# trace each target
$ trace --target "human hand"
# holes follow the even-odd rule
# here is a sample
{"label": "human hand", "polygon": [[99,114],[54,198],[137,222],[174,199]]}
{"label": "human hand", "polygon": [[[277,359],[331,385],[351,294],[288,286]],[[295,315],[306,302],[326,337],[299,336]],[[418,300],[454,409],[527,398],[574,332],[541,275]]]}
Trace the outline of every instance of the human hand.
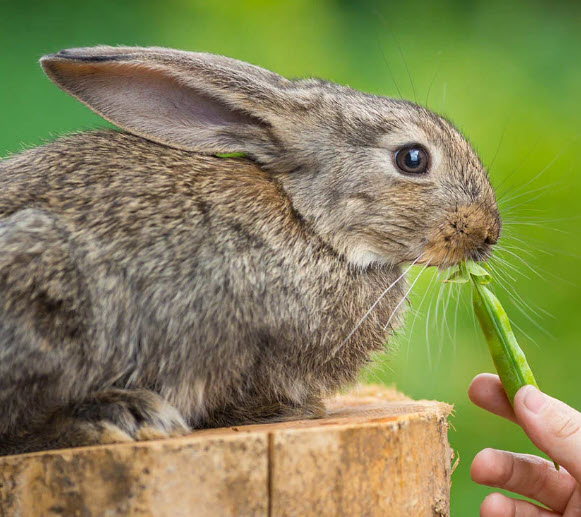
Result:
{"label": "human hand", "polygon": [[526,501],[510,498],[498,493],[487,495],[480,508],[480,517],[544,517],[562,515],[566,517],[581,516],[581,413],[558,400],[544,394],[532,386],[525,386],[518,391],[515,397],[513,410],[501,384],[499,377],[491,374],[480,374],[473,379],[468,391],[470,399],[479,407],[510,420],[519,425],[537,447],[564,468],[557,471],[552,462],[535,456],[490,449],[484,449],[477,454],[471,465],[471,477],[476,483],[501,488],[531,498],[548,507],[551,511]]}

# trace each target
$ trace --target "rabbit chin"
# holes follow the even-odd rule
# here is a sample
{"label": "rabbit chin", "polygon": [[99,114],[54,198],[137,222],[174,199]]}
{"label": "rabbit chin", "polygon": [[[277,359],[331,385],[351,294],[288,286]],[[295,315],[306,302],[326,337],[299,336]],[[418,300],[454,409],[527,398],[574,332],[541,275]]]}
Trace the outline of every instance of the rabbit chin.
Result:
{"label": "rabbit chin", "polygon": [[432,245],[427,248],[422,255],[421,259],[417,260],[417,264],[427,264],[431,266],[436,266],[442,270],[467,260],[481,261],[486,259],[490,255],[488,251],[481,253],[469,247],[465,248],[461,246],[453,247],[436,246]]}
{"label": "rabbit chin", "polygon": [[417,260],[416,264],[421,265],[427,265],[437,267],[442,270],[455,265],[467,259],[464,253],[457,253],[455,252],[451,253],[449,249],[441,253],[439,250],[429,249],[422,253],[421,258]]}

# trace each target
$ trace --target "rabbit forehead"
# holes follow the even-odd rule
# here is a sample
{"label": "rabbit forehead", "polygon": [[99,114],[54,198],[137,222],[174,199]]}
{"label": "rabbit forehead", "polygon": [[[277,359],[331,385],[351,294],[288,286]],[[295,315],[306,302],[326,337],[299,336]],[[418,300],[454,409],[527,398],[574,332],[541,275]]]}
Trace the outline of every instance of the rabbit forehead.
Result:
{"label": "rabbit forehead", "polygon": [[299,94],[306,102],[311,101],[308,111],[301,114],[304,120],[320,120],[330,130],[333,137],[343,136],[345,141],[335,140],[336,145],[347,144],[378,147],[394,150],[404,144],[421,143],[433,153],[440,154],[444,160],[447,155],[463,158],[470,162],[479,163],[478,157],[470,145],[453,124],[426,108],[405,100],[388,98],[365,93],[343,86],[318,80],[300,80]]}

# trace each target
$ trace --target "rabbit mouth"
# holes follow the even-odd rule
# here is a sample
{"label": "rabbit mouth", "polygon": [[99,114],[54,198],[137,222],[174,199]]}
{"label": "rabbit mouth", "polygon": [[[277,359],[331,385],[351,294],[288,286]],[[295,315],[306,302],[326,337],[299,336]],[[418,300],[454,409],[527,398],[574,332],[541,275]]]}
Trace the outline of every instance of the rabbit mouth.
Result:
{"label": "rabbit mouth", "polygon": [[443,269],[456,265],[467,260],[471,261],[480,262],[486,261],[490,258],[492,251],[492,245],[483,245],[467,249],[462,246],[456,246],[452,245],[450,246],[436,247],[432,246],[426,249],[417,261],[416,264],[424,264],[437,267]]}

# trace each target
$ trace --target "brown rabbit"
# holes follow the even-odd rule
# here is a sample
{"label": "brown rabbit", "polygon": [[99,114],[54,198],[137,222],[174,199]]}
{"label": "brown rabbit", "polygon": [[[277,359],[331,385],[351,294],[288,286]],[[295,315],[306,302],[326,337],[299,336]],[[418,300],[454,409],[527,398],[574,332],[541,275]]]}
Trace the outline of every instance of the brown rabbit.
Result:
{"label": "brown rabbit", "polygon": [[[413,103],[366,94],[320,80],[288,80],[264,69],[225,57],[157,48],[99,47],[67,50],[40,59],[43,69],[57,85],[124,131],[90,131],[66,137],[0,161],[0,454],[49,448],[153,438],[184,433],[189,429],[318,416],[323,412],[321,397],[352,381],[373,352],[382,348],[387,333],[399,320],[405,287],[400,264],[412,262],[444,266],[469,258],[484,259],[501,232],[493,189],[473,149],[448,121]],[[220,153],[244,153],[244,157],[216,157]],[[380,299],[367,318],[361,318]]]}

